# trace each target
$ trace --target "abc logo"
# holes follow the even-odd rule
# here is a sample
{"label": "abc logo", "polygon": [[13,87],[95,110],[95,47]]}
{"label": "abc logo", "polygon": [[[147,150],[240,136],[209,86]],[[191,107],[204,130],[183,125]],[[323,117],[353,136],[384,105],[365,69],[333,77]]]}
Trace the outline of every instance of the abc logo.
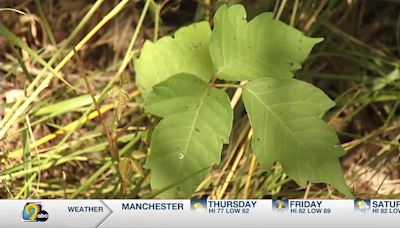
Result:
{"label": "abc logo", "polygon": [[23,211],[22,216],[24,221],[37,222],[43,222],[47,220],[49,216],[49,215],[46,211],[42,209],[42,205],[38,203],[26,203],[23,209]]}

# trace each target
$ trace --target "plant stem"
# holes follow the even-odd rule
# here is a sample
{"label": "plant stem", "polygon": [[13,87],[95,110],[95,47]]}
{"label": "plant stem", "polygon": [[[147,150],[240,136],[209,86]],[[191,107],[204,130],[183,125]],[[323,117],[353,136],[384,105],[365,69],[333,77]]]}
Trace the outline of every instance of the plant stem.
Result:
{"label": "plant stem", "polygon": [[119,162],[119,156],[118,149],[115,144],[111,134],[106,125],[105,124],[103,116],[100,110],[100,106],[95,97],[95,93],[92,88],[86,74],[86,72],[84,72],[84,68],[83,63],[76,50],[77,49],[73,49],[75,53],[74,56],[76,59],[78,65],[78,69],[81,75],[84,79],[88,92],[90,95],[93,101],[93,103],[98,114],[99,115],[100,123],[103,129],[109,144],[111,157],[116,161]]}
{"label": "plant stem", "polygon": [[215,87],[226,88],[243,88],[243,85],[237,84],[213,84],[211,85]]}

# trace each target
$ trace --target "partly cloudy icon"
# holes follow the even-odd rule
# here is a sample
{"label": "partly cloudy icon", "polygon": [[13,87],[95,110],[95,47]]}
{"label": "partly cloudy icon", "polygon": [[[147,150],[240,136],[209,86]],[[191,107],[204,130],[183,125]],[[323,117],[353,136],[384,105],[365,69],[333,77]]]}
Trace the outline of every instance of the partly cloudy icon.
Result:
{"label": "partly cloudy icon", "polygon": [[354,208],[357,210],[364,212],[368,211],[370,208],[370,200],[366,200],[356,199],[354,202]]}

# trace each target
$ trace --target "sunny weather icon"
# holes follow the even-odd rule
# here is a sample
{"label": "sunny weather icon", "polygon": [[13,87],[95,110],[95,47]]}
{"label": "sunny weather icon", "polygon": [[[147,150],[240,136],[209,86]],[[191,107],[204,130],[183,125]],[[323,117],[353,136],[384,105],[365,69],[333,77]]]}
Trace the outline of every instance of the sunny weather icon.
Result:
{"label": "sunny weather icon", "polygon": [[371,204],[369,199],[355,199],[354,202],[354,209],[365,213],[366,212],[370,210],[371,206],[370,206]]}
{"label": "sunny weather icon", "polygon": [[201,212],[205,212],[207,209],[207,200],[203,199],[197,199],[199,200],[194,199],[196,200],[191,200],[191,209],[192,211]]}

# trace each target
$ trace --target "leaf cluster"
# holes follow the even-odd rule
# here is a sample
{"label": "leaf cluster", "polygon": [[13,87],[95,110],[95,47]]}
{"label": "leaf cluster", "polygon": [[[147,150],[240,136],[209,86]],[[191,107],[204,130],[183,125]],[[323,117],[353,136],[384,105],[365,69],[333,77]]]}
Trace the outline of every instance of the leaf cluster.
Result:
{"label": "leaf cluster", "polygon": [[162,197],[191,196],[199,184],[208,174],[212,166],[219,164],[223,145],[229,143],[233,117],[229,97],[224,89],[216,89],[210,81],[217,79],[236,82],[246,82],[243,86],[243,100],[253,131],[252,148],[260,164],[267,169],[279,161],[287,175],[303,187],[307,181],[329,183],[348,196],[352,196],[345,183],[338,158],[344,154],[335,131],[320,118],[335,104],[319,89],[308,83],[293,79],[295,71],[301,68],[301,64],[307,57],[314,45],[322,41],[322,38],[310,38],[294,28],[274,19],[272,13],[262,13],[250,21],[246,20],[246,11],[242,5],[220,6],[214,17],[213,31],[207,22],[196,23],[179,29],[173,37],[164,37],[156,42],[146,41],[135,65],[137,84],[144,95],[146,111],[163,118],[152,133],[150,153],[145,166],[152,171],[151,185],[153,189],[161,189],[173,185],[174,187],[163,193]]}

